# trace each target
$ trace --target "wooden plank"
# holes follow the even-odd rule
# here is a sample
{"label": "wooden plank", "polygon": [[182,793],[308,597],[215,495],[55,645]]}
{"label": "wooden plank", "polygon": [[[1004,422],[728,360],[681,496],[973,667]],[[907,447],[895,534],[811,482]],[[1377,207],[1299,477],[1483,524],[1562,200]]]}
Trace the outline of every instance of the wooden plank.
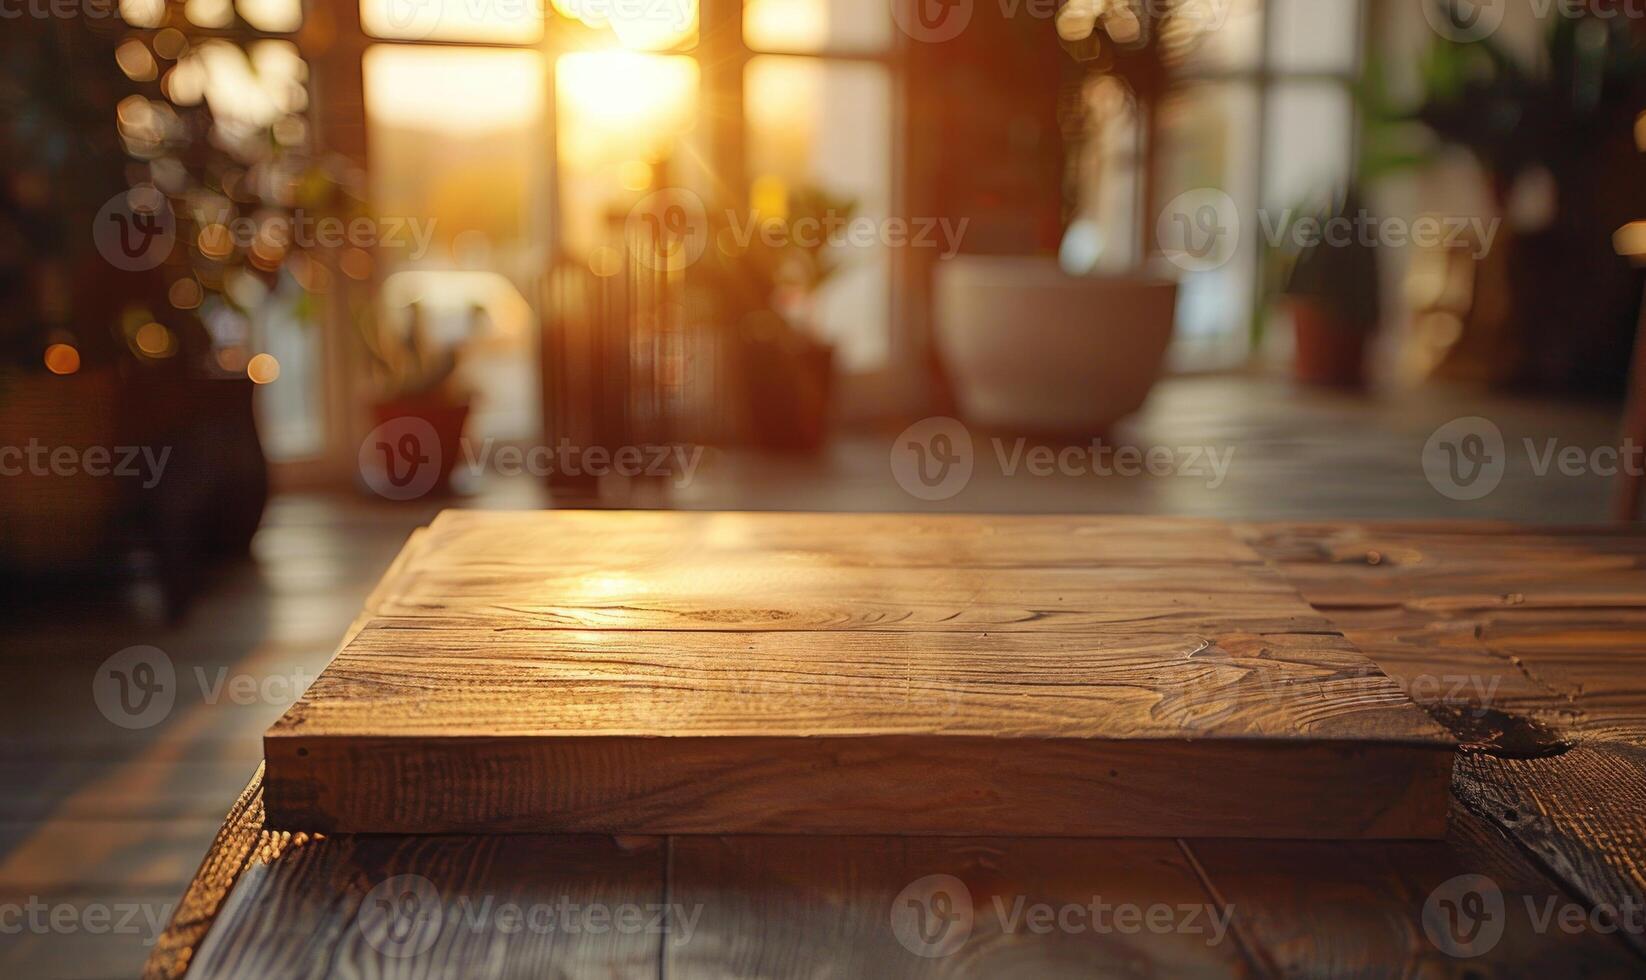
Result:
{"label": "wooden plank", "polygon": [[[1450,709],[1435,713],[1445,724],[1469,727],[1487,713],[1507,729],[1519,720],[1550,732],[1558,744],[1588,739],[1646,745],[1646,685],[1640,669],[1646,650],[1646,535],[1638,529],[1508,531],[1504,527],[1449,523],[1409,525],[1270,525],[1241,527],[1241,536],[1274,562],[1286,579],[1422,704]],[[1468,743],[1474,734],[1453,728]]]}
{"label": "wooden plank", "polygon": [[199,946],[187,975],[193,980],[255,976],[539,977],[544,975],[630,977],[655,977],[662,942],[671,926],[663,896],[663,846],[658,840],[510,835],[487,837],[328,837],[295,849],[276,862],[247,866],[221,910],[217,925]]}
{"label": "wooden plank", "polygon": [[144,969],[144,980],[174,980],[187,974],[194,953],[215,921],[222,904],[248,865],[275,861],[289,846],[307,844],[308,834],[265,830],[262,785],[263,770],[261,765],[231,809],[193,879],[173,913],[165,931],[158,938]]}
{"label": "wooden plank", "polygon": [[1646,954],[1646,750],[1619,745],[1585,744],[1556,757],[1523,760],[1494,758],[1483,755],[1465,757],[1459,761],[1458,795],[1478,817],[1495,825],[1569,885],[1587,908],[1609,911],[1620,926],[1620,935]]}
{"label": "wooden plank", "polygon": [[1205,890],[1175,843],[1169,841],[916,839],[870,838],[695,837],[672,840],[670,900],[702,912],[690,943],[666,943],[664,975],[683,980],[730,978],[828,977],[901,978],[950,977],[1234,976],[1248,972],[1239,947],[1225,927],[1229,914]]}
{"label": "wooden plank", "polygon": [[[1640,528],[1536,530],[1441,524],[1278,526],[1244,527],[1241,537],[1276,562],[1290,581],[1470,749],[1458,762],[1456,792],[1477,819],[1490,824],[1525,855],[1540,863],[1589,910],[1646,909],[1646,823],[1642,819],[1646,773],[1646,688],[1641,671],[1646,631],[1646,539]],[[1638,949],[1646,951],[1645,923],[1635,916],[1635,928],[1621,934]],[[1466,683],[1419,684],[1439,677]]]}
{"label": "wooden plank", "polygon": [[[660,514],[592,515],[576,513],[442,516],[422,539],[418,558],[397,575],[408,591],[384,598],[379,611],[397,612],[426,599],[438,613],[371,620],[265,739],[271,821],[333,832],[892,833],[915,834],[1433,836],[1443,832],[1450,741],[1392,683],[1215,523],[1017,518]],[[1144,537],[1164,539],[1179,565],[1135,564]],[[1153,591],[1179,569],[1205,592]],[[636,555],[641,564],[584,571],[586,551],[604,563]],[[547,560],[530,542],[556,540],[564,560]],[[1017,568],[1027,541],[1048,564]],[[1021,627],[980,632],[969,616]],[[1064,600],[1073,613],[1040,630]]]}

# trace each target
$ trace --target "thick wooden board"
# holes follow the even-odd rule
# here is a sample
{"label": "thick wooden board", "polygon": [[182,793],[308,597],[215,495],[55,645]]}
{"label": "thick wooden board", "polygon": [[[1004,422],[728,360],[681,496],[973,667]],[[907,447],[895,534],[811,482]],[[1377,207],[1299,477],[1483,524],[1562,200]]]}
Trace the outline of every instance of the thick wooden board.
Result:
{"label": "thick wooden board", "polygon": [[1435,837],[1443,833],[1451,742],[1399,689],[1220,525],[1201,521],[750,514],[442,514],[360,632],[265,739],[271,822],[338,832],[798,833],[1149,836]]}

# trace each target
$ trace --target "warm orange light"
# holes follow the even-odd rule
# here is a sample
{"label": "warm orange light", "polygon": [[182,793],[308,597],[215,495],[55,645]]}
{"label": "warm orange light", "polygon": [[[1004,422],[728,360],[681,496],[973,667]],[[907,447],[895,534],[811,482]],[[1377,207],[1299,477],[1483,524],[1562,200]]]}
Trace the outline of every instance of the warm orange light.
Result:
{"label": "warm orange light", "polygon": [[159,322],[149,322],[138,328],[133,337],[133,342],[140,352],[151,357],[167,357],[174,351],[174,341],[171,332]]}
{"label": "warm orange light", "polygon": [[119,8],[122,19],[131,26],[141,28],[150,28],[159,27],[165,20],[166,0],[120,0]]}
{"label": "warm orange light", "polygon": [[225,371],[237,373],[246,369],[247,361],[244,350],[239,347],[227,347],[218,350],[215,355],[218,364]]}
{"label": "warm orange light", "polygon": [[184,12],[187,19],[196,26],[211,29],[223,29],[233,23],[234,17],[233,4],[228,0],[187,0],[184,6]]}
{"label": "warm orange light", "polygon": [[1638,260],[1646,259],[1646,221],[1634,221],[1620,228],[1614,233],[1614,246],[1617,254]]}
{"label": "warm orange light", "polygon": [[80,355],[76,348],[67,344],[57,343],[47,347],[44,353],[44,362],[47,370],[54,374],[61,375],[70,375],[75,373],[80,369],[81,363]]}
{"label": "warm orange light", "polygon": [[[175,28],[168,27],[161,30],[155,35],[153,42],[155,52],[159,57],[169,60],[175,60],[181,57],[189,48],[188,38],[181,31]],[[158,0],[163,8],[165,0]]]}
{"label": "warm orange light", "polygon": [[229,255],[233,247],[233,236],[225,225],[215,223],[203,227],[198,234],[197,244],[203,255],[214,260],[221,260]]}
{"label": "warm orange light", "polygon": [[261,353],[254,356],[247,362],[246,369],[247,376],[255,383],[261,385],[271,383],[278,379],[280,372],[280,365],[275,357],[266,353]]}
{"label": "warm orange light", "polygon": [[561,16],[578,21],[595,30],[611,29],[621,47],[635,51],[659,51],[684,46],[695,38],[699,22],[698,0],[659,0],[649,3],[614,3],[609,0],[552,0],[552,8]]}
{"label": "warm orange light", "polygon": [[192,278],[184,278],[178,280],[171,285],[168,291],[168,298],[173,307],[180,310],[191,310],[199,307],[203,299],[203,291],[198,281]]}
{"label": "warm orange light", "polygon": [[115,53],[116,61],[123,72],[134,81],[146,82],[154,80],[158,74],[158,66],[147,46],[141,41],[134,38],[122,42],[117,48]]}
{"label": "warm orange light", "polygon": [[339,266],[342,272],[350,278],[359,281],[363,281],[370,277],[373,265],[370,254],[361,248],[356,247],[345,250],[339,260]]}
{"label": "warm orange light", "polygon": [[609,278],[617,275],[622,270],[622,255],[616,248],[602,244],[591,251],[589,262],[590,269],[596,277]]}
{"label": "warm orange light", "polygon": [[542,38],[544,23],[543,9],[538,2],[478,2],[466,0],[360,0],[361,22],[367,33],[377,37],[429,41],[451,41],[530,44]]}
{"label": "warm orange light", "polygon": [[287,33],[295,31],[302,25],[302,0],[238,0],[236,6],[241,16],[254,27],[270,33]]}
{"label": "warm orange light", "polygon": [[439,132],[443,137],[458,138],[534,126],[541,115],[545,82],[542,56],[534,50],[474,50],[446,47],[412,47],[380,45],[368,49],[363,63],[368,116],[381,123]]}
{"label": "warm orange light", "polygon": [[653,156],[662,152],[693,123],[698,79],[696,62],[689,57],[645,55],[621,50],[572,53],[559,58],[556,69],[564,159],[581,168],[593,168],[612,160]]}
{"label": "warm orange light", "polygon": [[653,169],[647,162],[636,160],[629,160],[621,164],[619,168],[619,176],[620,182],[625,189],[638,192],[648,189],[651,185],[653,178]]}
{"label": "warm orange light", "polygon": [[752,0],[744,7],[743,24],[744,35],[748,46],[756,50],[808,52],[822,50],[829,40],[829,12],[826,0]]}

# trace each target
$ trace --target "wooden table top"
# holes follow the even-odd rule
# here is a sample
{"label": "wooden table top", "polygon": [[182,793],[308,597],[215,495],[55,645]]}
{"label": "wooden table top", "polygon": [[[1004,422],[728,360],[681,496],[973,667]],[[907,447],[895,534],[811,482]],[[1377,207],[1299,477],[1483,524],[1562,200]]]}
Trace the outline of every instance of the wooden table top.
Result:
{"label": "wooden table top", "polygon": [[[1639,664],[1646,635],[1646,533],[1617,529],[1546,530],[1474,524],[1241,525],[1232,540],[1289,584],[1461,742],[1445,841],[1332,843],[1303,841],[701,836],[323,836],[264,827],[261,771],[235,806],[149,963],[148,975],[654,976],[1199,975],[1639,975],[1646,964],[1646,677]],[[464,615],[438,606],[442,585],[414,574],[430,531],[417,534],[378,587],[350,641],[375,617]],[[835,599],[829,622],[878,613],[843,601],[824,576],[806,579],[793,594]],[[1032,603],[956,577],[955,591],[981,588],[977,614],[999,618]],[[576,605],[515,610],[527,618],[599,615]],[[679,619],[682,610],[661,604],[634,614]],[[551,541],[542,544],[546,570],[555,560]],[[1024,534],[1025,554],[1045,545]]]}

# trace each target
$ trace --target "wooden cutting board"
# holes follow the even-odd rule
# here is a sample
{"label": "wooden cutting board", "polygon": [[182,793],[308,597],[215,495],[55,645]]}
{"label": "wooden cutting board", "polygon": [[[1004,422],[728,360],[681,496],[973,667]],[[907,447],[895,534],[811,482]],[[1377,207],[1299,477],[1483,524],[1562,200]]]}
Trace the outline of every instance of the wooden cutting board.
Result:
{"label": "wooden cutting board", "polygon": [[1443,835],[1454,744],[1440,728],[1224,526],[1213,521],[1137,518],[594,512],[445,513],[417,537],[376,592],[361,630],[265,738],[269,825],[328,832],[558,832],[1342,838],[1438,837]]}

